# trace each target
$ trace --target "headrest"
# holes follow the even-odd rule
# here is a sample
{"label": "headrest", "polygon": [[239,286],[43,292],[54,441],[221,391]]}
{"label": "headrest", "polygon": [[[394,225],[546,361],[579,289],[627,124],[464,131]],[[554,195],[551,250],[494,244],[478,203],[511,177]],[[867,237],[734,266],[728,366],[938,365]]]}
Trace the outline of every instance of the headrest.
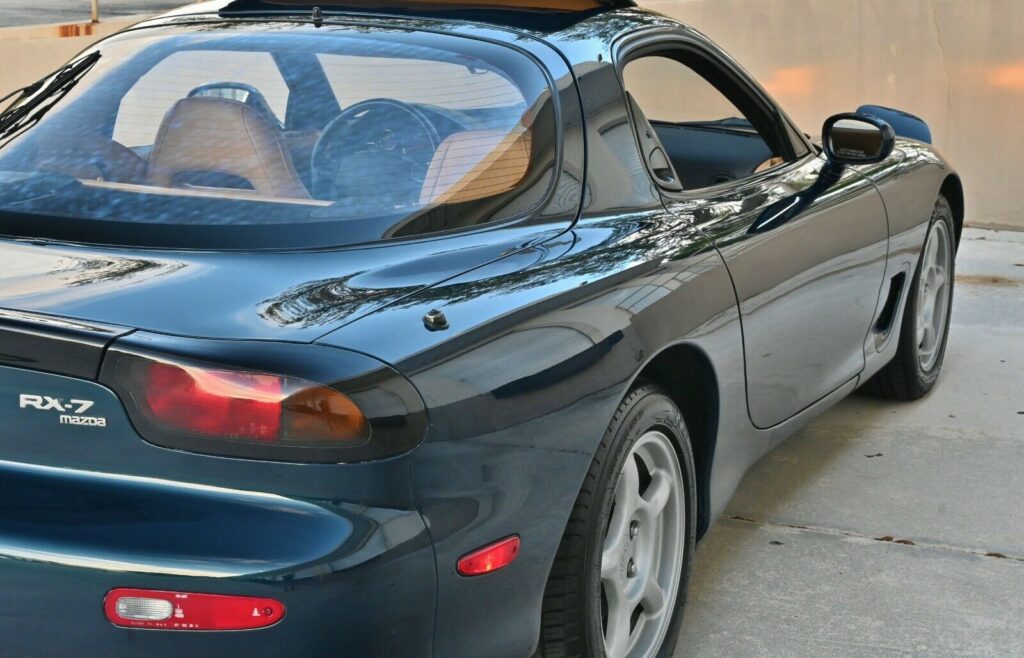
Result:
{"label": "headrest", "polygon": [[243,179],[260,195],[288,198],[310,198],[298,176],[280,131],[254,109],[238,101],[214,97],[193,97],[180,100],[169,110],[160,127],[149,162],[147,175],[151,184],[172,188],[190,174],[219,174]]}
{"label": "headrest", "polygon": [[465,131],[452,134],[440,144],[429,166],[422,189],[420,202],[424,204],[452,204],[476,200],[500,194],[513,189],[525,178],[531,161],[531,132],[520,124],[510,131],[496,130],[483,130]]}

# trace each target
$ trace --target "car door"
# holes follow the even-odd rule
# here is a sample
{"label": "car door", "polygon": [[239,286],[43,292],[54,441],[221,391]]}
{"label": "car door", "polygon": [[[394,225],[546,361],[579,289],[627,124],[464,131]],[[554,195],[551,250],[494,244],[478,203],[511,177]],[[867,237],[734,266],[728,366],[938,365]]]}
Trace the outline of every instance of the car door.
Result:
{"label": "car door", "polygon": [[693,35],[655,36],[626,43],[619,52],[619,63],[639,142],[648,163],[649,172],[661,190],[668,210],[702,229],[718,246],[731,274],[742,318],[749,412],[753,424],[765,429],[781,422],[854,379],[864,367],[864,352],[878,304],[888,245],[888,228],[884,204],[872,183],[851,168],[840,170],[826,162],[755,83],[709,43]]}

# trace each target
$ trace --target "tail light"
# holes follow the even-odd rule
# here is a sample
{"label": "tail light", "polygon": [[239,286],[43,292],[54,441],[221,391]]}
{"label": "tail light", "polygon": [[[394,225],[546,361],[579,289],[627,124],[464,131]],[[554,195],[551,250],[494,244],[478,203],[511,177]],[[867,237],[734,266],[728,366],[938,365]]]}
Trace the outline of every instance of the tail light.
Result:
{"label": "tail light", "polygon": [[[101,373],[101,380],[112,386],[126,404],[129,415],[141,435],[153,444],[208,454],[283,461],[324,462],[365,461],[399,454],[420,442],[425,428],[425,415],[420,397],[405,379],[379,362],[336,349],[302,345],[260,344],[257,348],[271,367],[261,368],[252,363],[252,344],[241,346],[220,347],[218,356],[225,361],[244,362],[247,367],[214,366],[208,360],[136,350],[120,346],[111,347]],[[354,375],[328,386],[297,375],[293,371],[311,371],[314,377],[333,364],[316,358],[316,354],[336,358],[338,369]],[[153,338],[146,342],[181,341],[185,339]],[[201,346],[216,341],[194,341]],[[291,358],[284,352],[296,352]]]}
{"label": "tail light", "polygon": [[223,439],[258,443],[311,446],[341,442],[364,442],[370,438],[369,424],[363,414],[348,396],[329,388],[291,377],[208,368],[137,359],[122,363],[120,375],[128,386],[143,393],[139,397],[142,411],[155,423],[169,430]]}

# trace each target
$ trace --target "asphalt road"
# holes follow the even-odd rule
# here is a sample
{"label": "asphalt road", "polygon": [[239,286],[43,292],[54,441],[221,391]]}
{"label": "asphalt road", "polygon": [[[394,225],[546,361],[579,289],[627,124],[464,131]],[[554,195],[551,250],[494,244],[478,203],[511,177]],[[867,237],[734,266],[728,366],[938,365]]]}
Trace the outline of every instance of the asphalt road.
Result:
{"label": "asphalt road", "polygon": [[[20,25],[85,22],[90,20],[91,0],[0,0],[0,27],[8,27]],[[159,13],[188,3],[190,0],[99,0],[101,17],[127,16]]]}
{"label": "asphalt road", "polygon": [[865,656],[1024,656],[1024,424],[1024,232],[966,230],[960,251],[951,332],[941,380],[930,396],[913,404],[882,401],[855,394],[770,453],[747,474],[730,506],[699,547],[678,658]]}

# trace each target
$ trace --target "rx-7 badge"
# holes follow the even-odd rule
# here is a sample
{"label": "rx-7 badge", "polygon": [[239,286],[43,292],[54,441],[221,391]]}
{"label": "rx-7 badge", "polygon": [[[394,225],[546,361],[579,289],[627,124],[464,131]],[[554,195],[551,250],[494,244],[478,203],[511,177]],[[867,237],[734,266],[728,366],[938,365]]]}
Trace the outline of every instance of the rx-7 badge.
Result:
{"label": "rx-7 badge", "polygon": [[89,400],[73,399],[67,401],[63,399],[43,395],[21,394],[19,398],[19,408],[24,409],[35,409],[41,411],[55,411],[60,414],[59,419],[60,424],[81,426],[106,427],[107,423],[105,417],[96,417],[82,415],[94,406],[94,402]]}

